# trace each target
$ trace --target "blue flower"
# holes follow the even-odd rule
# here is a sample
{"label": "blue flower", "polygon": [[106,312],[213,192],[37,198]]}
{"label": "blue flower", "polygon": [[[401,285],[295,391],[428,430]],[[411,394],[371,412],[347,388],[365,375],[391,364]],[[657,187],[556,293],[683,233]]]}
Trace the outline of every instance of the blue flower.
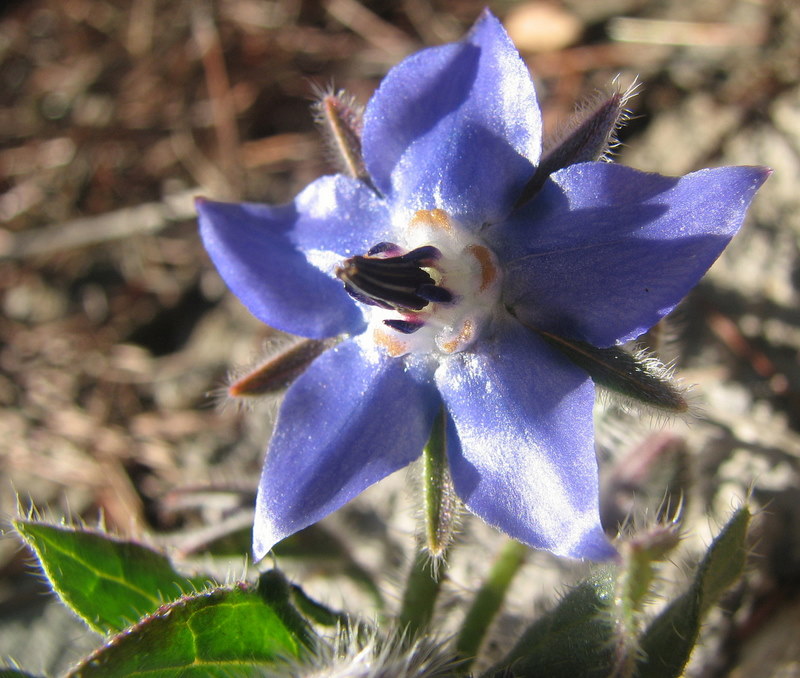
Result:
{"label": "blue flower", "polygon": [[704,170],[676,179],[603,162],[576,162],[551,173],[533,198],[519,208],[517,202],[540,162],[542,123],[533,85],[525,66],[497,19],[487,11],[462,41],[418,52],[389,72],[365,110],[362,140],[367,181],[340,175],[320,177],[287,206],[198,202],[201,233],[209,254],[226,283],[257,318],[281,330],[310,338],[345,337],[315,360],[286,392],[260,480],[254,531],[254,556],[261,559],[275,543],[331,513],[374,483],[418,458],[443,407],[447,414],[447,454],[455,490],[470,511],[527,545],[570,557],[602,559],[614,554],[600,527],[592,413],[595,389],[589,375],[542,337],[555,336],[604,348],[636,338],[670,312],[716,259],[742,223],[747,205],[768,174],[763,168],[733,167]]}

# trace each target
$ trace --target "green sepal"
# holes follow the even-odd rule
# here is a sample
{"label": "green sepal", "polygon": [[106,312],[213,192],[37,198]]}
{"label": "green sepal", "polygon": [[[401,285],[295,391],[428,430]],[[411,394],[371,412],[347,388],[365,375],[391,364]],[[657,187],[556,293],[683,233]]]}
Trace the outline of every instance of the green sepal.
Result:
{"label": "green sepal", "polygon": [[258,670],[273,667],[301,654],[309,641],[309,629],[302,624],[302,633],[298,634],[295,621],[287,617],[288,599],[281,599],[280,587],[275,587],[273,580],[254,586],[245,584],[215,589],[184,597],[165,605],[127,630],[113,637],[68,674],[68,678],[120,676],[147,676],[151,678],[200,678],[237,675],[252,675]]}
{"label": "green sepal", "polygon": [[616,145],[616,133],[630,116],[625,106],[636,90],[635,86],[624,92],[615,87],[613,91],[606,95],[601,94],[578,110],[571,121],[567,132],[557,139],[545,139],[546,143],[535,173],[523,190],[515,205],[518,208],[530,201],[541,189],[550,175],[563,168],[577,163],[600,160]]}
{"label": "green sepal", "polygon": [[208,583],[206,578],[192,579],[177,573],[164,555],[137,543],[118,540],[106,535],[84,529],[55,525],[29,520],[14,520],[13,525],[22,539],[34,552],[48,581],[59,598],[94,630],[101,634],[118,633],[145,615],[154,611],[165,602],[205,587]]}
{"label": "green sepal", "polygon": [[704,614],[743,573],[747,555],[746,532],[751,517],[748,507],[743,507],[736,512],[713,542],[695,572],[694,578],[688,590],[673,602],[657,617],[652,621],[641,638],[640,645],[642,653],[637,674],[637,678],[677,678],[682,675],[698,636]]}
{"label": "green sepal", "polygon": [[510,652],[501,662],[486,673],[485,677],[501,678],[537,676],[546,676],[550,678],[607,678],[614,669],[614,629],[608,609],[614,593],[615,578],[613,569],[604,567],[599,569],[565,595],[556,608],[536,621],[526,630]]}
{"label": "green sepal", "polygon": [[326,350],[336,344],[334,340],[303,339],[281,351],[271,355],[247,373],[236,379],[228,386],[228,395],[235,398],[257,397],[277,392],[287,387],[306,370],[311,363]]}
{"label": "green sepal", "polygon": [[371,185],[371,181],[366,170],[362,152],[361,135],[363,124],[363,107],[357,104],[354,98],[344,91],[323,90],[318,92],[318,100],[313,107],[314,117],[321,129],[332,159],[341,173]]}
{"label": "green sepal", "polygon": [[423,489],[424,539],[423,546],[433,558],[443,558],[454,537],[458,513],[458,502],[451,478],[447,456],[447,413],[442,407],[435,420],[429,440],[423,451],[422,458]]}
{"label": "green sepal", "polygon": [[441,408],[434,421],[430,437],[422,453],[423,533],[420,546],[415,555],[404,591],[399,618],[400,627],[410,639],[425,631],[433,615],[442,580],[442,571],[446,565],[445,554],[453,539],[456,515],[456,496],[452,485],[446,453],[446,439],[447,417],[445,410]]}

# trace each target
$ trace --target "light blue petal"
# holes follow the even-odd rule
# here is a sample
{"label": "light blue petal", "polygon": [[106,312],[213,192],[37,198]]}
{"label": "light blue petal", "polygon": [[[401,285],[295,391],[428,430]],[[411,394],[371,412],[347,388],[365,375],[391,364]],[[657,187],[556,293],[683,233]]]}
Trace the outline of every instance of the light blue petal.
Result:
{"label": "light blue petal", "polygon": [[363,147],[366,165],[377,187],[388,197],[411,210],[441,208],[462,221],[476,225],[505,217],[532,173],[541,153],[541,119],[534,88],[526,67],[498,20],[487,11],[462,41],[417,52],[390,71],[371,100],[365,112]]}
{"label": "light blue petal", "polygon": [[225,282],[248,309],[263,322],[284,331],[312,338],[320,338],[361,331],[365,325],[362,313],[333,274],[334,266],[347,257],[364,252],[376,243],[387,239],[389,232],[386,206],[361,182],[344,177],[323,177],[305,189],[292,204],[278,207],[245,203],[231,204],[200,200],[197,205],[201,234],[205,247]]}
{"label": "light blue petal", "polygon": [[752,196],[770,173],[762,167],[732,167],[702,170],[681,178],[665,177],[607,163],[575,164],[554,174],[531,204],[489,236],[505,270],[503,299],[527,325],[603,347],[637,338],[673,309],[711,266],[741,225]]}
{"label": "light blue petal", "polygon": [[440,406],[440,400],[432,381],[408,369],[402,359],[391,358],[365,341],[350,340],[323,354],[289,389],[284,400],[263,469],[257,500],[253,547],[255,558],[260,560],[279,541],[328,515],[374,483],[418,458],[430,434],[433,418]]}
{"label": "light blue petal", "polygon": [[455,353],[440,366],[435,378],[452,418],[447,450],[456,491],[470,511],[519,541],[564,556],[600,560],[612,557],[615,553],[603,534],[599,521],[597,464],[593,439],[594,388],[587,375],[514,321],[507,321],[495,339],[483,341],[475,352]]}

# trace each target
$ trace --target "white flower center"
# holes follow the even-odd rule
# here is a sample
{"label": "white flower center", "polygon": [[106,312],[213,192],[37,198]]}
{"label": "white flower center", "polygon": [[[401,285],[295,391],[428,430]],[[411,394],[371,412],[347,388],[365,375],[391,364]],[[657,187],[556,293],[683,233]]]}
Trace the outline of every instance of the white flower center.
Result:
{"label": "white flower center", "polygon": [[493,254],[480,240],[449,217],[442,209],[417,211],[403,231],[400,243],[380,243],[363,257],[352,257],[336,270],[353,297],[365,303],[370,332],[375,342],[393,356],[436,353],[449,354],[464,350],[477,340],[491,320],[497,306],[500,288],[500,270]]}

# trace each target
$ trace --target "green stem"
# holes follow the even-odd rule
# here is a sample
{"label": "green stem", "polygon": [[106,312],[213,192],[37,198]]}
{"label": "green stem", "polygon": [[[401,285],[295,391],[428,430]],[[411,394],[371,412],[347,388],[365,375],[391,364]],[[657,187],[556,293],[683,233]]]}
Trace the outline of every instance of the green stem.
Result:
{"label": "green stem", "polygon": [[407,629],[407,638],[412,639],[427,627],[431,619],[440,587],[441,575],[440,568],[444,566],[444,554],[451,540],[454,511],[453,494],[446,456],[446,414],[443,408],[435,419],[431,434],[422,456],[424,515],[425,522],[424,542],[416,553],[404,594],[399,619],[402,628]]}
{"label": "green stem", "polygon": [[399,616],[400,628],[406,630],[406,639],[411,642],[422,633],[428,626],[432,617],[436,601],[441,585],[441,572],[434,566],[429,555],[424,550],[418,550],[408,579]]}
{"label": "green stem", "polygon": [[464,658],[465,662],[459,667],[462,672],[466,671],[476,656],[489,627],[501,606],[511,582],[523,564],[529,549],[518,541],[509,541],[503,548],[492,567],[486,580],[476,595],[472,605],[467,614],[456,643],[456,649],[459,656]]}

